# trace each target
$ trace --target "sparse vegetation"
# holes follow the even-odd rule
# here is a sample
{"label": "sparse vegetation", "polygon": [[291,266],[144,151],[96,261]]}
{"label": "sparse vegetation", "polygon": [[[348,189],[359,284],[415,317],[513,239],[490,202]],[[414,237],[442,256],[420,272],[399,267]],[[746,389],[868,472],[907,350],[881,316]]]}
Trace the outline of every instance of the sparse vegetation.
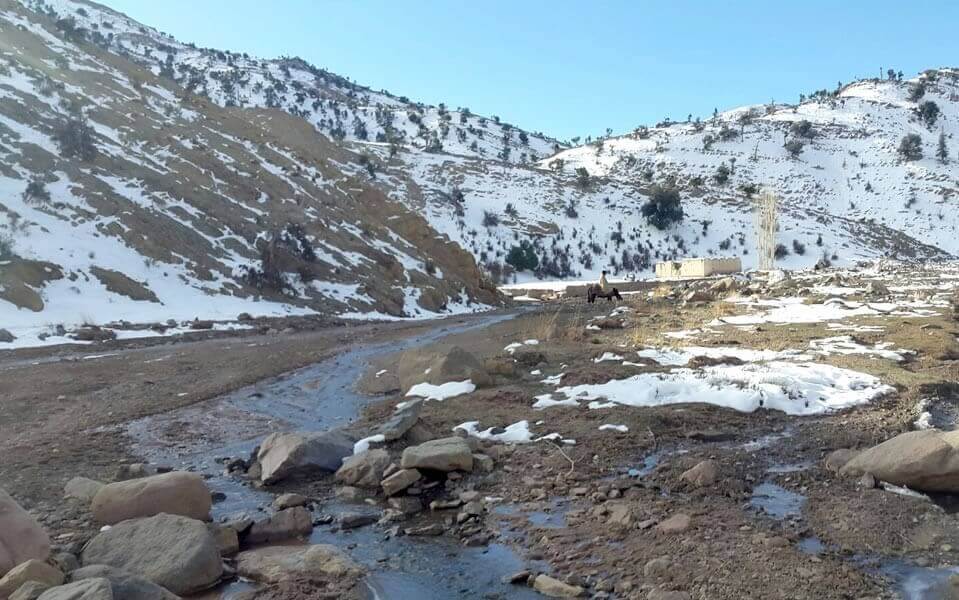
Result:
{"label": "sparse vegetation", "polygon": [[912,133],[904,135],[898,148],[898,153],[901,158],[906,161],[915,161],[923,158],[922,145],[922,138],[917,134]]}
{"label": "sparse vegetation", "polygon": [[583,167],[577,167],[575,170],[576,180],[576,184],[580,189],[585,190],[590,187],[591,179],[589,172]]}
{"label": "sparse vegetation", "polygon": [[940,110],[937,104],[932,101],[926,101],[919,105],[916,110],[916,113],[922,122],[930,129],[936,122],[940,114]]}
{"label": "sparse vegetation", "polygon": [[804,144],[802,140],[795,138],[793,138],[784,143],[784,148],[792,159],[797,159],[802,152],[804,148]]}
{"label": "sparse vegetation", "polygon": [[531,271],[536,269],[540,263],[535,249],[531,243],[527,240],[522,240],[519,245],[512,246],[506,256],[505,262],[518,271]]}
{"label": "sparse vegetation", "polygon": [[95,143],[93,129],[82,115],[74,114],[60,122],[57,126],[53,136],[59,147],[60,155],[64,158],[71,158],[75,157],[86,162],[93,161],[99,153]]}
{"label": "sparse vegetation", "polygon": [[729,180],[731,170],[725,163],[721,163],[717,168],[713,175],[713,179],[717,184],[722,185],[726,184]]}

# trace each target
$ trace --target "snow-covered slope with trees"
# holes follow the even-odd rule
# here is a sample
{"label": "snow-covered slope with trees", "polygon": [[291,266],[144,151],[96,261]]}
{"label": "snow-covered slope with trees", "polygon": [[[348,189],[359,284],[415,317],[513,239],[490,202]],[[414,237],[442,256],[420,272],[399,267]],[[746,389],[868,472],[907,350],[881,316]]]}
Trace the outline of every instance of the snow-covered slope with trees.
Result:
{"label": "snow-covered slope with trees", "polygon": [[236,319],[239,314],[278,315],[313,313],[362,316],[415,317],[479,309],[498,300],[469,254],[431,228],[424,219],[370,185],[365,156],[333,143],[300,118],[275,110],[220,107],[114,53],[104,51],[70,25],[6,0],[0,0],[0,327],[20,340],[54,342],[81,325],[125,321],[166,325],[167,320]]}

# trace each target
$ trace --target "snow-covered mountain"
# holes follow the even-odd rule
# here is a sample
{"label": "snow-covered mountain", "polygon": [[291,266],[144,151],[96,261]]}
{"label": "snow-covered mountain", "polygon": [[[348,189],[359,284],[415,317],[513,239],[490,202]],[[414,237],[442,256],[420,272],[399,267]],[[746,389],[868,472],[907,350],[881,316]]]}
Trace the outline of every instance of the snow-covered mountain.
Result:
{"label": "snow-covered mountain", "polygon": [[73,22],[5,0],[0,1],[0,328],[23,341],[62,341],[64,331],[82,325],[124,321],[148,323],[195,319],[236,319],[238,314],[277,315],[313,313],[363,316],[412,317],[474,310],[498,301],[495,291],[481,275],[472,256],[438,233],[424,219],[370,184],[368,158],[332,141],[300,118],[281,111],[219,106],[90,41],[88,32],[79,31]]}
{"label": "snow-covered mountain", "polygon": [[[337,212],[338,230],[306,208],[300,213],[315,239],[325,239],[335,272],[320,279],[348,298],[329,310],[409,314],[450,305],[460,288],[471,301],[486,293],[472,263],[456,258],[454,266],[426,266],[435,249],[422,244],[438,234],[466,250],[497,280],[596,276],[602,270],[648,277],[655,262],[691,256],[738,255],[747,267],[755,266],[754,195],[764,186],[781,196],[779,225],[780,263],[787,267],[807,267],[823,261],[841,265],[878,257],[941,258],[959,254],[956,165],[959,160],[959,87],[956,70],[932,70],[912,79],[861,80],[837,90],[817,92],[797,105],[760,105],[723,112],[703,121],[666,123],[574,148],[466,110],[428,106],[362,86],[294,58],[264,60],[225,51],[196,48],[96,4],[80,0],[3,0],[5,21],[48,46],[40,65],[29,65],[73,93],[81,87],[91,104],[90,119],[96,133],[143,162],[188,154],[190,162],[220,160],[223,150],[203,139],[191,149],[192,137],[206,138],[208,129],[191,117],[241,119],[255,130],[229,133],[221,143],[242,155],[224,157],[218,171],[204,165],[183,178],[211,177],[197,187],[219,195],[203,206],[230,205],[252,192],[222,189],[219,181],[250,174],[235,165],[259,163],[258,177],[278,177],[287,188],[251,205],[270,214],[270,228],[253,223],[238,236],[249,242],[242,258],[220,269],[226,274],[262,251],[254,245],[279,227],[271,200],[284,196],[334,197],[319,204]],[[350,260],[354,244],[396,256],[407,277],[388,267],[397,284],[371,298]],[[682,221],[652,225],[641,209],[665,190],[677,193],[685,216]],[[130,71],[119,88],[124,103],[101,105],[94,90],[102,69]],[[131,89],[153,108],[151,117],[104,128],[104,120],[130,115]],[[178,125],[170,146],[141,145],[142,127],[168,127],[167,119]],[[407,218],[423,217],[416,234],[398,231],[376,203],[383,201]],[[46,80],[23,72],[6,84],[13,94],[36,93]],[[386,229],[372,245],[362,225],[348,226],[354,210]],[[420,273],[436,286],[431,270],[446,277],[439,292],[424,294],[408,273]],[[300,180],[286,178],[289,172],[336,183],[308,190]],[[904,136],[917,136],[921,157],[899,151]],[[9,61],[22,72],[23,49],[12,45],[4,50]],[[210,243],[199,219],[181,224]],[[537,266],[516,273],[510,262]],[[50,116],[65,112],[48,99]],[[314,177],[318,162],[331,172]],[[947,153],[938,159],[940,135]],[[21,189],[29,172],[16,176]],[[108,217],[95,205],[88,213]]]}

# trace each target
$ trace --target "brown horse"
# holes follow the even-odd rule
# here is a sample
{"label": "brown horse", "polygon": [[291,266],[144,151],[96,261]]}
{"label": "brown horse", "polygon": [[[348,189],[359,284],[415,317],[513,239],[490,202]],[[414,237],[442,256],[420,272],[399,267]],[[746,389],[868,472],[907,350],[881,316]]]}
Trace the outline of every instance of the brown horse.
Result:
{"label": "brown horse", "polygon": [[588,303],[594,303],[597,298],[604,298],[611,303],[614,299],[619,300],[623,300],[617,288],[613,288],[607,292],[603,292],[601,287],[598,285],[591,285],[587,287],[587,299]]}

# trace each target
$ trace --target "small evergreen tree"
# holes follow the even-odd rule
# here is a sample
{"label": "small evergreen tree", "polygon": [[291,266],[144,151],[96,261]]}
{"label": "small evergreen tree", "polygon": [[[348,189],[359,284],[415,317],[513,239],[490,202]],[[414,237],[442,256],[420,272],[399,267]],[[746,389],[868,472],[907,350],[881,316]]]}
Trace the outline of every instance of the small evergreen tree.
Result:
{"label": "small evergreen tree", "polygon": [[917,107],[916,111],[920,119],[927,127],[931,128],[935,123],[940,113],[940,109],[936,103],[932,101],[925,101]]}
{"label": "small evergreen tree", "polygon": [[941,131],[938,139],[938,143],[936,155],[942,164],[947,164],[949,159],[948,149],[947,146],[944,131]]}
{"label": "small evergreen tree", "polygon": [[914,133],[903,136],[898,149],[898,153],[903,160],[908,161],[914,161],[923,158],[922,147],[922,140],[919,135]]}
{"label": "small evergreen tree", "polygon": [[589,188],[590,184],[590,176],[588,172],[585,167],[577,167],[575,170],[576,179],[576,183],[580,188],[584,190]]}
{"label": "small evergreen tree", "polygon": [[727,184],[731,172],[728,166],[723,162],[716,170],[713,175],[713,179],[717,184],[722,185]]}
{"label": "small evergreen tree", "polygon": [[94,133],[93,129],[80,114],[75,114],[58,124],[53,136],[59,147],[60,153],[63,158],[78,157],[81,161],[89,162],[95,159],[98,153],[94,140]]}
{"label": "small evergreen tree", "polygon": [[925,86],[921,83],[911,87],[908,96],[908,100],[913,102],[917,102],[924,96],[925,92]]}
{"label": "small evergreen tree", "polygon": [[804,148],[804,144],[801,140],[793,138],[795,139],[788,140],[784,145],[785,149],[792,159],[797,159],[802,152]]}
{"label": "small evergreen tree", "polygon": [[675,223],[682,221],[685,216],[678,191],[673,187],[666,187],[655,185],[649,199],[641,208],[641,213],[651,225],[660,230],[666,229]]}
{"label": "small evergreen tree", "polygon": [[534,247],[528,240],[522,240],[519,245],[512,246],[506,256],[505,262],[518,271],[522,271],[527,270],[531,271],[536,269],[540,263]]}

